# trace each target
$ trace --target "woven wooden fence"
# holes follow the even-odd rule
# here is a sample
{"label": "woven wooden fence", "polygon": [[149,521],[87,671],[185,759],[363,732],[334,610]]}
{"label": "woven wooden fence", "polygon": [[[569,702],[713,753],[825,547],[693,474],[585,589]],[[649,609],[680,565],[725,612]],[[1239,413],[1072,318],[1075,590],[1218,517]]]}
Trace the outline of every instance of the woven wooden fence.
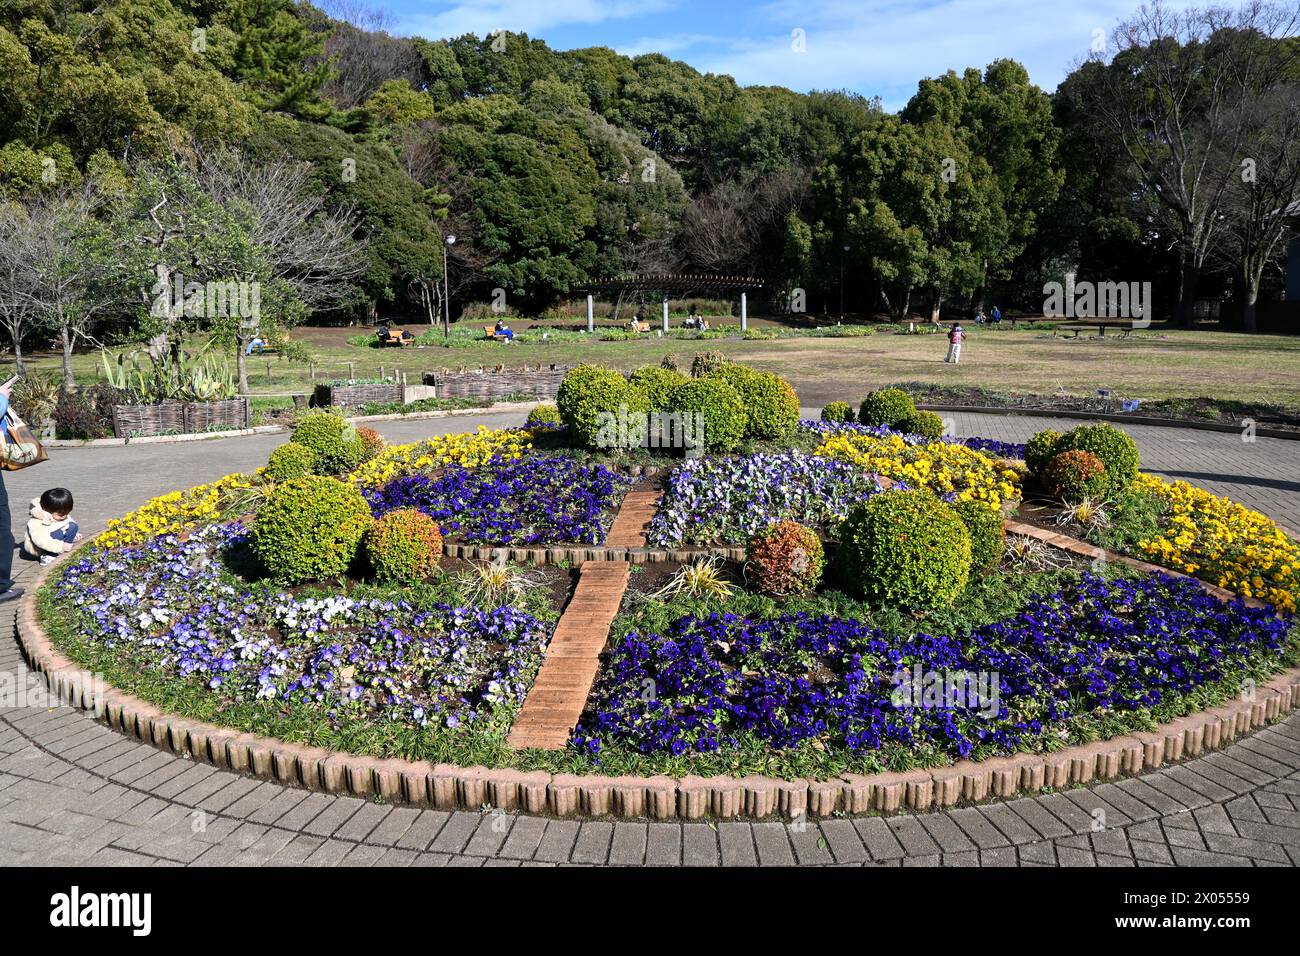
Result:
{"label": "woven wooden fence", "polygon": [[473,372],[444,372],[424,373],[423,384],[436,386],[438,398],[462,397],[498,399],[508,395],[532,395],[541,398],[554,397],[569,367],[537,370],[512,370]]}
{"label": "woven wooden fence", "polygon": [[318,407],[333,406],[344,408],[356,408],[371,404],[403,403],[404,397],[404,387],[398,383],[387,383],[383,384],[364,384],[335,386],[322,384],[315,387],[315,403]]}
{"label": "woven wooden fence", "polygon": [[221,430],[234,430],[248,428],[251,422],[250,401],[245,397],[209,402],[182,402],[176,401],[150,405],[114,405],[113,410],[114,435],[121,438],[194,433]]}

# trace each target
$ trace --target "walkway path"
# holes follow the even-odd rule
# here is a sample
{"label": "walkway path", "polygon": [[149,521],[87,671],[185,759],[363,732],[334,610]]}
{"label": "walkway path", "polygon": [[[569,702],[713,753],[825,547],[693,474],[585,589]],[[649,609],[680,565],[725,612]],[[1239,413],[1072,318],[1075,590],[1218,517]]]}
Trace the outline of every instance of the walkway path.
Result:
{"label": "walkway path", "polygon": [[[1292,865],[1300,864],[1300,714],[1239,741],[1226,750],[1142,776],[1090,788],[934,813],[786,823],[695,823],[580,821],[498,813],[450,812],[380,804],[283,787],[185,760],[123,737],[73,709],[14,699],[18,689],[36,685],[13,638],[14,610],[0,610],[0,864],[221,865],[293,864],[500,865],[608,864],[699,865]],[[64,483],[78,494],[77,516],[89,532],[155,494],[259,465],[281,435],[198,443],[55,451],[49,463],[5,477],[16,511],[44,487]],[[1296,528],[1300,524],[1300,443],[1184,430],[1133,428],[1148,468],[1230,495]],[[1042,419],[955,415],[957,432],[1017,442],[1050,423]],[[503,416],[484,416],[384,424],[385,436],[396,440],[507,422]]]}

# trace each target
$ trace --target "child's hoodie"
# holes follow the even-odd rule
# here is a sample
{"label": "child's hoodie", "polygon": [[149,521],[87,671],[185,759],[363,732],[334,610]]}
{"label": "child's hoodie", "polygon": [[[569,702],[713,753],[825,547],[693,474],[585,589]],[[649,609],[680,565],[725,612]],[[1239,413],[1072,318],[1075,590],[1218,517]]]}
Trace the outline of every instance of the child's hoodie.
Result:
{"label": "child's hoodie", "polygon": [[72,521],[71,515],[66,516],[61,520],[51,515],[41,507],[39,497],[32,499],[30,506],[30,517],[26,527],[26,535],[23,550],[30,557],[37,558],[44,554],[61,554],[69,547],[66,543],[51,536],[54,532],[64,531]]}

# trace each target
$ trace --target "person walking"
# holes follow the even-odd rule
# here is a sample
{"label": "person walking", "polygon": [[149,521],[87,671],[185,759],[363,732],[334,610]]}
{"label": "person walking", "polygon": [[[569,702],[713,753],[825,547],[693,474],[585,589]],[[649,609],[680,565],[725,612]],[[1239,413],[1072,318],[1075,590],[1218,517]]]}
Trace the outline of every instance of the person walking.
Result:
{"label": "person walking", "polygon": [[958,364],[960,360],[961,346],[966,334],[959,323],[954,323],[948,334],[949,348],[948,353],[945,359],[946,363]]}
{"label": "person walking", "polygon": [[[23,588],[14,586],[12,574],[15,546],[15,540],[12,528],[12,520],[7,491],[0,471],[0,603],[10,602],[25,593]],[[0,427],[8,438],[7,417],[12,381],[0,386]]]}

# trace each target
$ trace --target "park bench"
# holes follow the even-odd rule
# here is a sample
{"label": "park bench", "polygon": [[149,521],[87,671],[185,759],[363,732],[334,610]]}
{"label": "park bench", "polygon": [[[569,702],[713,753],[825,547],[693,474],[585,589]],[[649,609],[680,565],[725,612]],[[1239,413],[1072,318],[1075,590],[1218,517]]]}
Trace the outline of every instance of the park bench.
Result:
{"label": "park bench", "polygon": [[485,339],[497,341],[507,341],[509,337],[497,333],[494,326],[483,326]]}
{"label": "park bench", "polygon": [[1082,319],[1067,325],[1058,325],[1053,332],[1053,338],[1057,332],[1069,332],[1071,338],[1078,338],[1081,333],[1093,329],[1098,329],[1098,338],[1104,338],[1107,328],[1120,331],[1120,338],[1129,336],[1133,330],[1133,320],[1123,319]]}
{"label": "park bench", "polygon": [[647,333],[651,331],[651,325],[647,322],[632,321],[630,324],[631,330],[638,333]]}
{"label": "park bench", "polygon": [[382,331],[377,333],[380,347],[401,347],[408,346],[414,343],[415,339],[410,333],[404,330],[396,329],[389,329],[386,334]]}

